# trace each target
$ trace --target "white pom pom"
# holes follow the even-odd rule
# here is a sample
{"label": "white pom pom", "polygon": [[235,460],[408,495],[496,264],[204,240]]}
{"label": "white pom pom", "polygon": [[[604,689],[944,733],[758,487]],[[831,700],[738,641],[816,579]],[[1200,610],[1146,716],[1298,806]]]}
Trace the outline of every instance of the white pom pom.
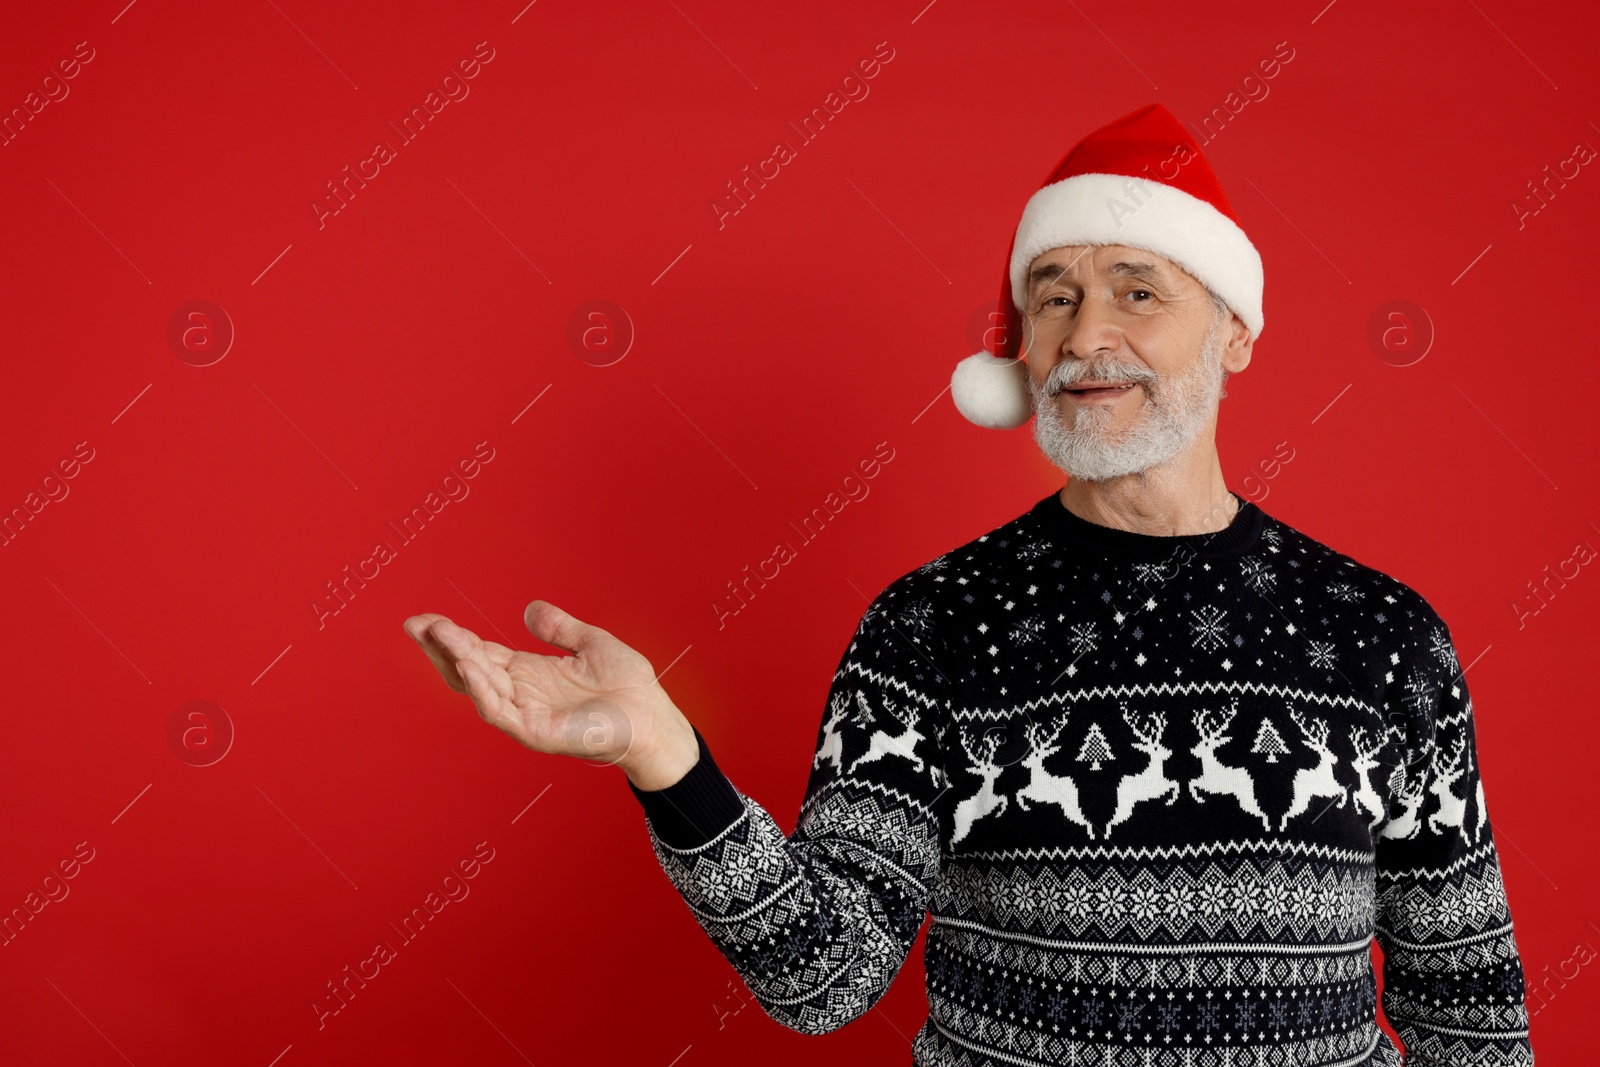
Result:
{"label": "white pom pom", "polygon": [[1027,368],[1024,361],[1002,359],[983,350],[960,361],[954,370],[951,381],[952,398],[961,414],[977,426],[993,429],[1010,429],[1023,425],[1033,414],[1031,401],[1027,386]]}

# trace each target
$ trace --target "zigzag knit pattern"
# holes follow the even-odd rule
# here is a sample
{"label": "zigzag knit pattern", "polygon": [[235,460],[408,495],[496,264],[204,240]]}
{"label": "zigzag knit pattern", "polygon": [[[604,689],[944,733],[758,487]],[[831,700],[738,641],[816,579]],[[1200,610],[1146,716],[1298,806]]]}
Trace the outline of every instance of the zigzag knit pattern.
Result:
{"label": "zigzag knit pattern", "polygon": [[1383,1010],[1413,1065],[1532,1064],[1523,976],[1477,762],[1472,703],[1448,628],[1420,594],[1244,503],[1227,529],[1211,534],[1158,537],[1103,527],[1072,515],[1054,493],[1014,520],[894,580],[867,609],[835,672],[795,833],[785,835],[768,811],[723,776],[701,738],[701,760],[681,782],[655,793],[636,790],[662,870],[770,1017],[801,1033],[826,1034],[863,1015],[891,984],[930,914],[924,954],[930,1017],[912,1041],[913,1064],[1027,1067],[1399,1067],[1402,1053],[1379,1027],[1372,943],[1383,948]]}

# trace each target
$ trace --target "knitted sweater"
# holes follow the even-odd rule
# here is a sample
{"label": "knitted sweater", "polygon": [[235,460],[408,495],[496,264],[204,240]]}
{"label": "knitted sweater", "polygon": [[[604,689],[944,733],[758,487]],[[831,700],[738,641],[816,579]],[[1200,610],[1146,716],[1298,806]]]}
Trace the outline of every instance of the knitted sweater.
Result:
{"label": "knitted sweater", "polygon": [[864,613],[834,675],[795,832],[786,836],[762,805],[730,784],[700,738],[700,760],[682,780],[659,792],[635,789],[657,859],[691,911],[773,1020],[803,1033],[826,1034],[865,1013],[891,984],[929,913],[924,955],[930,1015],[911,1043],[914,1064],[1112,1067],[1243,1067],[1400,1065],[1401,1053],[1377,1025],[1372,939],[1383,949],[1383,1009],[1415,1065],[1532,1064],[1523,977],[1477,765],[1471,700],[1448,628],[1420,594],[1242,502],[1232,524],[1217,533],[1155,537],[1081,520],[1053,492],[1019,517],[890,582]]}

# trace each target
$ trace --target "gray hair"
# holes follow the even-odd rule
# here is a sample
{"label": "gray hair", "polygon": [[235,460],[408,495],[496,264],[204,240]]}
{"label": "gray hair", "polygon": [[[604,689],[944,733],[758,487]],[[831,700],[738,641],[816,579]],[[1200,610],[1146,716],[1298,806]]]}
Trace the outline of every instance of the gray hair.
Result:
{"label": "gray hair", "polygon": [[[1209,287],[1204,287],[1213,310],[1213,328],[1215,328],[1231,314],[1231,309],[1227,303],[1222,297]],[[1221,383],[1223,387],[1219,399],[1227,397],[1225,385],[1230,373],[1225,368],[1221,374]]]}
{"label": "gray hair", "polygon": [[1205,291],[1212,305],[1214,314],[1218,316],[1222,316],[1231,313],[1229,306],[1225,300],[1213,290],[1205,286]]}

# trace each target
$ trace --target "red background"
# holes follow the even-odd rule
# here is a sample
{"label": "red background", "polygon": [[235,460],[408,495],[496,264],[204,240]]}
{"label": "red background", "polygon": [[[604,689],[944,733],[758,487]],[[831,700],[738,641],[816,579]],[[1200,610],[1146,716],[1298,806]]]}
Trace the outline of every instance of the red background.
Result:
{"label": "red background", "polygon": [[[996,434],[966,424],[943,391],[987,303],[1025,197],[1083,133],[1154,99],[1198,122],[1284,41],[1295,54],[1204,148],[1266,264],[1267,332],[1224,404],[1218,441],[1230,486],[1292,525],[1418,588],[1446,618],[1470,671],[1482,766],[1529,985],[1551,978],[1532,1029],[1541,1064],[1577,1063],[1600,992],[1596,967],[1565,962],[1600,945],[1592,808],[1594,614],[1600,583],[1588,565],[1518,621],[1529,583],[1600,538],[1592,414],[1597,166],[1586,166],[1521,225],[1510,203],[1582,141],[1600,147],[1592,6],[1475,2],[1115,5],[881,2],[775,7],[696,0],[622,5],[199,3],[33,5],[0,32],[0,108],[16,107],[83,40],[95,56],[0,152],[6,369],[0,510],[19,508],[84,440],[94,455],[0,552],[8,696],[0,772],[0,909],[16,908],[83,841],[95,855],[0,953],[3,1059],[19,1063],[438,1064],[909,1062],[908,1041],[926,1015],[920,946],[879,1008],[827,1038],[792,1034],[731,994],[732,973],[659,870],[621,773],[533,754],[480,721],[401,630],[404,617],[429,610],[526,649],[521,608],[544,597],[640,648],[736,782],[792,829],[830,676],[867,601],[894,577],[1012,518],[1062,482],[1024,430]],[[319,1031],[311,1003],[483,841],[495,851],[469,887]],[[868,88],[720,229],[710,204],[882,42],[894,51]],[[321,229],[312,202],[483,41],[495,58]],[[713,604],[884,441],[895,457],[798,557],[721,628]],[[494,456],[419,536],[320,626],[311,604],[485,440]],[[225,359],[197,368],[167,343],[168,318],[197,298],[219,304],[237,332]],[[236,734],[222,761],[193,767],[167,741],[174,709],[196,698],[220,704]],[[1366,341],[1374,310],[1396,298],[1422,306],[1436,335],[1424,359],[1398,367]],[[568,345],[569,319],[592,299],[620,306],[637,334],[624,358],[603,368]],[[1295,458],[1261,476],[1280,441]]]}

